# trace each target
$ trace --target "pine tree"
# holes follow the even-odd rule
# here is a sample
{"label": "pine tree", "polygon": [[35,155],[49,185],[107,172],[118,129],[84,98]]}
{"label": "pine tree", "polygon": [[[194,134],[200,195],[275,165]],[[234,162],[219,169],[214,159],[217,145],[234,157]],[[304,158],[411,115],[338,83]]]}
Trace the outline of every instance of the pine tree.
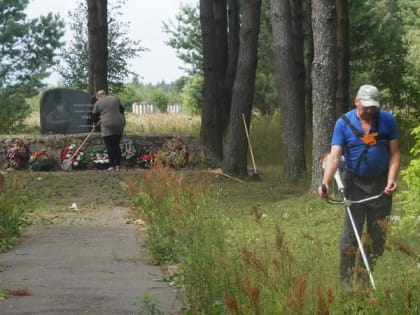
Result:
{"label": "pine tree", "polygon": [[64,21],[57,15],[50,14],[29,20],[24,11],[28,5],[28,1],[2,0],[0,4],[0,133],[11,133],[19,130],[24,120],[29,114],[29,106],[25,102],[25,98],[33,95],[40,88],[44,86],[42,80],[49,76],[49,71],[55,63],[56,51],[64,44],[60,41],[64,33]]}

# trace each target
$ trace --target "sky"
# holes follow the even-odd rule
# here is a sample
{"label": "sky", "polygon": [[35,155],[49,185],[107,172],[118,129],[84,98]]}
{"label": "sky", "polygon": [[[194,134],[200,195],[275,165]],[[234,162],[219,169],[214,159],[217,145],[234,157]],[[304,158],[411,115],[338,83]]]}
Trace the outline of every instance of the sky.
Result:
{"label": "sky", "polygon": [[[199,0],[127,0],[125,5],[121,10],[123,15],[119,18],[126,22],[130,22],[130,37],[134,40],[140,40],[140,46],[150,49],[148,51],[142,52],[140,56],[129,61],[130,71],[135,72],[139,77],[140,82],[145,84],[150,83],[155,84],[159,82],[164,81],[168,83],[172,82],[185,74],[179,67],[184,63],[176,57],[175,50],[164,42],[169,38],[162,30],[162,22],[171,20],[174,21],[179,10],[181,4],[189,4],[194,5],[198,4]],[[64,19],[67,25],[69,20],[68,13],[76,8],[80,0],[30,0],[26,13],[29,18],[37,17],[41,15],[45,15],[50,12],[59,13]],[[59,82],[60,77],[57,73],[53,73],[46,81],[48,84],[55,85]],[[72,33],[66,25],[66,33],[64,39],[68,43],[72,38]]]}

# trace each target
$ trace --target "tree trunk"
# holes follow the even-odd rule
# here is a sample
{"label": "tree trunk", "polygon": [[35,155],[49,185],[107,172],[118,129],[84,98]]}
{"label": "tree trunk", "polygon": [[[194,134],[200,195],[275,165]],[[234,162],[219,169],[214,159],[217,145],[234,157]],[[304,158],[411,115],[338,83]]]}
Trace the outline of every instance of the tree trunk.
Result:
{"label": "tree trunk", "polygon": [[102,89],[108,91],[108,85],[107,75],[108,71],[108,34],[107,11],[107,0],[87,0],[88,8],[88,47],[89,55],[88,60],[88,75],[89,79],[88,86],[88,93],[93,94],[97,91]]}
{"label": "tree trunk", "polygon": [[200,16],[203,51],[203,69],[204,73],[203,94],[203,103],[201,117],[201,121],[200,140],[201,144],[208,148],[215,158],[221,161],[223,158],[223,147],[222,143],[223,135],[223,124],[221,106],[220,92],[217,69],[217,59],[216,30],[214,12],[214,0],[200,0]]}
{"label": "tree trunk", "polygon": [[312,20],[314,44],[314,59],[312,67],[313,101],[313,120],[312,185],[312,189],[316,189],[322,178],[322,168],[320,162],[323,155],[330,150],[331,134],[335,121],[336,72],[337,61],[336,54],[336,21],[335,0],[312,0]]}
{"label": "tree trunk", "polygon": [[301,123],[299,123],[302,130],[302,134],[305,135],[306,126],[305,123],[305,89],[306,75],[304,59],[304,35],[303,28],[304,24],[303,5],[303,0],[296,0],[290,1],[292,16],[292,26],[294,42],[295,59],[296,65],[297,76],[298,100],[299,107],[296,111],[300,111],[300,115],[302,115],[303,119],[300,119]]}
{"label": "tree trunk", "polygon": [[237,69],[238,58],[239,52],[239,36],[240,28],[239,7],[238,0],[228,0],[228,62],[225,75],[224,88],[226,100],[228,101],[224,108],[224,121],[227,127],[229,119],[231,107],[232,94],[233,86]]}
{"label": "tree trunk", "polygon": [[295,179],[304,171],[305,167],[304,140],[304,131],[303,127],[305,118],[304,111],[304,98],[300,95],[303,91],[300,89],[297,66],[295,58],[295,52],[294,39],[292,25],[292,16],[289,1],[277,0],[272,0],[271,4],[273,35],[275,63],[280,108],[280,112],[282,132],[282,142],[284,177],[287,179]]}
{"label": "tree trunk", "polygon": [[242,10],[242,20],[240,32],[240,47],[237,70],[233,90],[230,119],[227,132],[226,147],[223,164],[224,170],[229,173],[240,176],[247,176],[247,157],[248,145],[242,115],[244,113],[248,129],[250,125],[250,119],[253,101],[257,63],[257,52],[259,27],[261,6],[261,0],[244,0]]}
{"label": "tree trunk", "polygon": [[348,110],[349,106],[349,61],[350,57],[349,46],[349,37],[348,0],[336,0],[337,24],[337,82],[336,105],[336,117],[338,118],[342,114]]}
{"label": "tree trunk", "polygon": [[225,88],[225,83],[226,71],[228,63],[228,39],[227,4],[227,0],[215,0],[214,9],[215,23],[215,27],[216,55],[216,70],[218,83],[218,87],[220,95],[220,102],[222,117],[223,129],[223,133],[225,133],[227,126],[229,117],[230,109],[230,94]]}
{"label": "tree trunk", "polygon": [[305,124],[306,128],[306,132],[312,135],[312,117],[313,113],[312,94],[312,80],[311,82],[312,64],[314,55],[312,25],[311,21],[312,21],[311,17],[312,5],[311,0],[307,0],[307,7],[306,11],[307,13],[306,17],[307,35],[306,45],[307,45],[305,50],[306,52],[305,58],[307,67],[306,66],[305,81],[305,111],[306,119]]}

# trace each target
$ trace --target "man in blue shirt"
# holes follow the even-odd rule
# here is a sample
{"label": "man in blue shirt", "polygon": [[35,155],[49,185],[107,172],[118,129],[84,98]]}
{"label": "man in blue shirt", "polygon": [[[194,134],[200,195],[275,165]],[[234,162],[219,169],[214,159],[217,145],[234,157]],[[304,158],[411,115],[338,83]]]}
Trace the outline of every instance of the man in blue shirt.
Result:
{"label": "man in blue shirt", "polygon": [[[356,108],[348,112],[337,120],[333,132],[331,150],[318,193],[321,197],[327,197],[329,190],[329,185],[339,165],[341,156],[345,156],[344,169],[344,193],[347,200],[360,200],[384,192],[382,197],[373,201],[360,204],[353,204],[350,209],[359,234],[360,236],[366,219],[367,234],[364,246],[371,271],[379,256],[383,254],[385,242],[387,223],[387,217],[391,214],[392,200],[392,195],[397,189],[396,179],[400,166],[399,133],[395,119],[391,113],[380,110],[379,95],[378,89],[372,85],[364,85],[360,87],[354,102]],[[357,247],[357,241],[349,218],[346,212],[340,243],[340,275],[343,293],[352,293],[352,277],[353,273],[363,284],[367,284],[367,274],[362,261],[359,268],[355,268]]]}

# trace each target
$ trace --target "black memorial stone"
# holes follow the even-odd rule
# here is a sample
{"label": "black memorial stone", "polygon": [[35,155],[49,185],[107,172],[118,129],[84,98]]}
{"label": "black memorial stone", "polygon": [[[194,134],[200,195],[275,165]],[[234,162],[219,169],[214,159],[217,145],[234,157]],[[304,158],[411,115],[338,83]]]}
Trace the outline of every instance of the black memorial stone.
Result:
{"label": "black memorial stone", "polygon": [[92,113],[93,105],[95,100],[94,96],[84,92],[76,90],[59,88],[55,88],[46,91],[42,94],[40,102],[40,116],[41,134],[64,134],[83,133],[91,131],[95,118]]}

